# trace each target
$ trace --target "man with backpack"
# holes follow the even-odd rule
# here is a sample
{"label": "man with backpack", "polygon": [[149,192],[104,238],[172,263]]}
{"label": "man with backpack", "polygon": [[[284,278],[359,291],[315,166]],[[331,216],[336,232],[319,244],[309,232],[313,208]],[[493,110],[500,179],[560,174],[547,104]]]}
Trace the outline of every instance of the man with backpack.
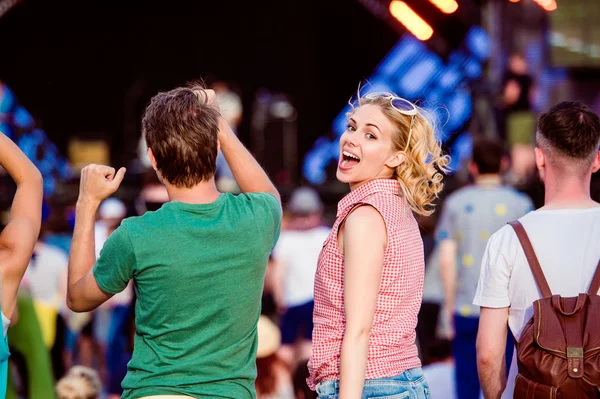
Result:
{"label": "man with backpack", "polygon": [[[453,334],[452,350],[455,363],[456,395],[458,399],[479,398],[480,386],[477,376],[476,357],[476,338],[479,320],[479,307],[472,305],[480,273],[480,267],[490,234],[496,231],[508,222],[524,215],[533,209],[533,204],[527,196],[502,183],[502,175],[505,157],[505,149],[502,143],[494,139],[483,137],[476,137],[473,141],[472,159],[468,169],[475,182],[452,193],[446,200],[437,226],[436,235],[439,251],[440,274],[445,293],[444,308],[448,314]],[[512,342],[508,350],[512,353]]]}
{"label": "man with backpack", "polygon": [[[592,200],[590,194],[591,175],[600,169],[600,119],[589,107],[577,102],[562,102],[539,117],[535,154],[537,167],[545,186],[545,206],[502,228],[490,238],[483,260],[480,279],[474,302],[481,307],[477,347],[478,371],[485,398],[536,398],[541,397],[600,398],[600,299],[597,295],[600,287],[600,270],[596,273],[600,258],[600,204]],[[507,384],[504,356],[508,326],[518,343]]]}

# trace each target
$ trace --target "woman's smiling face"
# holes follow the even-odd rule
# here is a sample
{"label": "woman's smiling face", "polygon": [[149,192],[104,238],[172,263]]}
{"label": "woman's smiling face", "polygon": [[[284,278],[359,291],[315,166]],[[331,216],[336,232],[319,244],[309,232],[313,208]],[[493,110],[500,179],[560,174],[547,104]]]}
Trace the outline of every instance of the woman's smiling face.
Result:
{"label": "woman's smiling face", "polygon": [[394,149],[392,138],[395,130],[394,126],[383,113],[378,105],[372,104],[366,104],[359,107],[350,115],[347,129],[340,139],[340,156],[336,176],[339,181],[350,184],[350,188],[353,189],[371,180],[379,178],[391,178],[395,167],[400,164],[403,158],[400,151]]}

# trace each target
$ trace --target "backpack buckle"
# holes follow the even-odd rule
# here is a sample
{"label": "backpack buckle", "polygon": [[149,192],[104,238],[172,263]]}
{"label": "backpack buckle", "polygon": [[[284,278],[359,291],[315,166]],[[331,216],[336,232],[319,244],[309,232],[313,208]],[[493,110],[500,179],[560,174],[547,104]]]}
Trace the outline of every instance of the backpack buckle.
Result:
{"label": "backpack buckle", "polygon": [[569,377],[574,378],[582,378],[584,374],[584,361],[583,363],[584,352],[583,348],[575,348],[567,347],[567,373]]}
{"label": "backpack buckle", "polygon": [[567,358],[583,358],[584,356],[584,352],[583,348],[574,348],[568,347],[567,350]]}

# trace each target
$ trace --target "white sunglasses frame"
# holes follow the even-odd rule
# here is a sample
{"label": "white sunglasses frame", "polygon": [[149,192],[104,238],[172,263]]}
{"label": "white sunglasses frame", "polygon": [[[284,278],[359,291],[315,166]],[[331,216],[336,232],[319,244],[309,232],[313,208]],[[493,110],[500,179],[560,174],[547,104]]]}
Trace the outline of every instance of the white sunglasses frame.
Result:
{"label": "white sunglasses frame", "polygon": [[[406,147],[403,152],[406,153],[409,147],[410,141],[412,136],[412,132],[415,120],[415,116],[419,112],[416,106],[410,101],[387,92],[375,92],[366,94],[363,98],[369,99],[373,99],[381,97],[390,100],[390,105],[397,111],[404,115],[411,116],[411,123],[408,136],[407,141]],[[393,100],[400,100],[409,104],[414,108],[411,110],[402,110],[393,105]]]}

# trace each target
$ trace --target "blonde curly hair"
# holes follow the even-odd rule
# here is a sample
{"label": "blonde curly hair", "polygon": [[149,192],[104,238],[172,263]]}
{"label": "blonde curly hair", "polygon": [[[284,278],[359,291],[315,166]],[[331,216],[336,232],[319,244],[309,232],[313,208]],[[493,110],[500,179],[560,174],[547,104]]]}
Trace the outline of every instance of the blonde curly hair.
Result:
{"label": "blonde curly hair", "polygon": [[64,377],[59,380],[56,386],[56,391],[58,399],[99,399],[102,389],[102,388],[99,376],[95,370],[82,366],[73,366]]}
{"label": "blonde curly hair", "polygon": [[[396,97],[392,92],[387,96],[361,96],[359,88],[357,105],[351,104],[353,111],[357,107],[370,104],[377,105],[396,128],[392,138],[394,150],[403,152],[405,156],[405,161],[395,168],[394,177],[399,181],[403,195],[407,200],[412,210],[419,215],[430,216],[434,211],[434,202],[438,197],[444,186],[442,182],[444,174],[449,172],[450,156],[442,154],[441,143],[436,139],[434,118],[425,110],[415,105],[418,112],[414,116],[402,114],[392,105],[391,96]],[[412,123],[412,132],[409,136]]]}

